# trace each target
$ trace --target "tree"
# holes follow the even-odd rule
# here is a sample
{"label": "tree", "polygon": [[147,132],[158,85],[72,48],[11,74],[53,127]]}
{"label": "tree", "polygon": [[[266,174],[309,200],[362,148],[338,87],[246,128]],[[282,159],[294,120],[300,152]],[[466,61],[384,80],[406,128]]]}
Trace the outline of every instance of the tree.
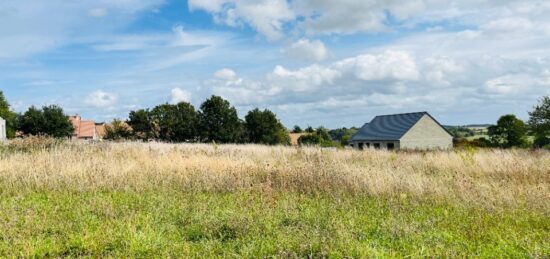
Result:
{"label": "tree", "polygon": [[10,106],[4,95],[2,91],[0,91],[0,117],[6,120],[6,134],[8,138],[13,138],[15,137],[16,127],[16,121],[17,115],[12,110],[11,112]]}
{"label": "tree", "polygon": [[323,147],[334,147],[334,143],[327,129],[321,126],[320,126],[312,133],[300,136],[298,139],[298,143],[301,145],[319,145]]}
{"label": "tree", "polygon": [[23,115],[19,117],[19,128],[24,134],[33,135],[45,135],[57,138],[67,137],[71,137],[74,132],[73,126],[66,115],[64,113],[61,107],[54,105],[45,106],[39,109],[33,106],[28,109]]}
{"label": "tree", "polygon": [[140,109],[136,111],[131,111],[129,114],[128,125],[133,129],[133,133],[137,139],[147,140],[158,137],[157,134],[155,134],[153,125],[151,121],[150,114],[149,110]]}
{"label": "tree", "polygon": [[292,133],[301,133],[304,131],[297,125],[295,125],[292,131]]}
{"label": "tree", "polygon": [[274,113],[266,109],[263,111],[261,111],[257,108],[248,113],[245,118],[245,124],[248,140],[253,143],[273,145],[278,144],[290,144],[290,138],[286,130],[283,125],[279,121]]}
{"label": "tree", "polygon": [[199,134],[202,141],[208,142],[213,141],[221,143],[233,143],[242,141],[242,123],[239,119],[235,108],[231,106],[229,102],[218,96],[213,96],[201,104],[199,114]]}
{"label": "tree", "polygon": [[535,147],[542,147],[550,144],[550,96],[543,96],[539,101],[538,105],[534,107],[533,111],[529,112],[530,117],[528,121],[528,125],[531,132],[534,134],[535,138],[534,143]]}
{"label": "tree", "polygon": [[310,126],[308,126],[305,131],[305,132],[309,133],[313,133],[316,131]]}
{"label": "tree", "polygon": [[181,102],[175,105],[169,104],[165,104],[157,106],[150,112],[150,121],[159,128],[158,135],[159,139],[166,141],[181,142],[195,140],[197,135],[197,131],[198,117],[197,113],[192,105],[186,102]]}
{"label": "tree", "polygon": [[115,119],[108,125],[106,125],[105,130],[105,135],[104,139],[111,140],[120,140],[127,139],[131,138],[133,134],[132,132],[132,128],[125,122],[121,120],[117,119]]}
{"label": "tree", "polygon": [[496,125],[490,126],[488,130],[488,134],[493,145],[500,147],[506,148],[515,147],[522,147],[526,145],[526,131],[527,131],[525,123],[521,120],[517,119],[515,115],[509,114],[510,115],[505,115],[499,118]]}

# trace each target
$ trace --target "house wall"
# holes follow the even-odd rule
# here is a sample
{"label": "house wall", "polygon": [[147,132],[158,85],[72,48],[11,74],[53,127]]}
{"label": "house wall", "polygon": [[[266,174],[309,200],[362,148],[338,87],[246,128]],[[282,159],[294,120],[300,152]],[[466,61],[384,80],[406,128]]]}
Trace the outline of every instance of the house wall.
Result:
{"label": "house wall", "polygon": [[[394,145],[394,149],[399,149],[400,147],[400,142],[398,141],[371,141],[366,140],[362,141],[354,141],[352,142],[353,146],[353,148],[358,149],[359,149],[360,143],[364,144],[363,145],[363,149],[375,149],[374,145],[375,143],[379,143],[380,145],[380,149],[388,149],[387,147],[388,143],[393,143]],[[367,148],[367,144],[369,144],[368,146]]]}
{"label": "house wall", "polygon": [[6,121],[4,119],[0,118],[0,141],[5,140],[7,137],[6,132],[7,130],[6,125]]}
{"label": "house wall", "polygon": [[447,149],[452,148],[452,141],[453,137],[449,134],[435,121],[428,115],[424,115],[407,133],[404,134],[400,140],[400,145],[401,149]]}

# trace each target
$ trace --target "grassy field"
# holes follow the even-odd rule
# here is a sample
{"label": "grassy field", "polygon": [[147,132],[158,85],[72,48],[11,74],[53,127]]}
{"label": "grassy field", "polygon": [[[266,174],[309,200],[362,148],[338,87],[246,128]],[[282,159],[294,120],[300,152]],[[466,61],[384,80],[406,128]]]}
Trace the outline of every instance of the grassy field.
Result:
{"label": "grassy field", "polygon": [[548,258],[550,251],[550,152],[521,150],[477,150],[438,152],[402,152],[331,150],[312,148],[187,144],[176,145],[153,143],[86,144],[46,143],[42,140],[36,143],[16,142],[0,147],[0,257],[285,257],[462,257],[466,256],[497,257],[531,257]]}

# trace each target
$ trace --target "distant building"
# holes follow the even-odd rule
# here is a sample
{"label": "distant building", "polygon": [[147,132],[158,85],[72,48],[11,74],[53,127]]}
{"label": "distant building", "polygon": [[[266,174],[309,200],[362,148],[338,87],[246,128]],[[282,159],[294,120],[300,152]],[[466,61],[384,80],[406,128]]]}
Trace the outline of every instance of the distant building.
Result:
{"label": "distant building", "polygon": [[376,116],[370,123],[366,123],[358,132],[351,137],[350,142],[353,147],[357,149],[366,149],[370,148],[377,149],[418,149],[422,150],[431,149],[445,149],[452,148],[452,143],[453,137],[448,131],[427,112],[410,113],[378,116]]}
{"label": "distant building", "polygon": [[80,115],[76,115],[74,116],[69,116],[69,119],[72,124],[74,128],[74,132],[72,138],[74,140],[98,140],[103,138],[105,134],[105,123],[97,123],[92,120],[82,120]]}
{"label": "distant building", "polygon": [[7,131],[6,125],[6,121],[2,118],[0,116],[0,141],[6,140],[7,138],[6,130]]}

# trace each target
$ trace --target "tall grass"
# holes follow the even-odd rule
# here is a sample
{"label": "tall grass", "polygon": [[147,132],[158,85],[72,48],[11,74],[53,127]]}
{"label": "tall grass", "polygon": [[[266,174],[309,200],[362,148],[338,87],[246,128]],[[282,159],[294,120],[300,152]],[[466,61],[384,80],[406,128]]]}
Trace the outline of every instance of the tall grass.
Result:
{"label": "tall grass", "polygon": [[0,185],[17,189],[35,189],[80,191],[123,190],[147,190],[167,187],[190,192],[210,191],[215,192],[255,191],[268,194],[283,191],[337,195],[359,195],[373,197],[408,197],[487,207],[522,207],[550,212],[550,152],[523,150],[478,150],[419,152],[358,151],[352,150],[326,150],[318,148],[273,147],[253,145],[166,144],[160,143],[105,143],[79,144],[71,143],[48,145],[37,148],[27,148],[20,143],[14,148],[3,147],[0,152]]}

